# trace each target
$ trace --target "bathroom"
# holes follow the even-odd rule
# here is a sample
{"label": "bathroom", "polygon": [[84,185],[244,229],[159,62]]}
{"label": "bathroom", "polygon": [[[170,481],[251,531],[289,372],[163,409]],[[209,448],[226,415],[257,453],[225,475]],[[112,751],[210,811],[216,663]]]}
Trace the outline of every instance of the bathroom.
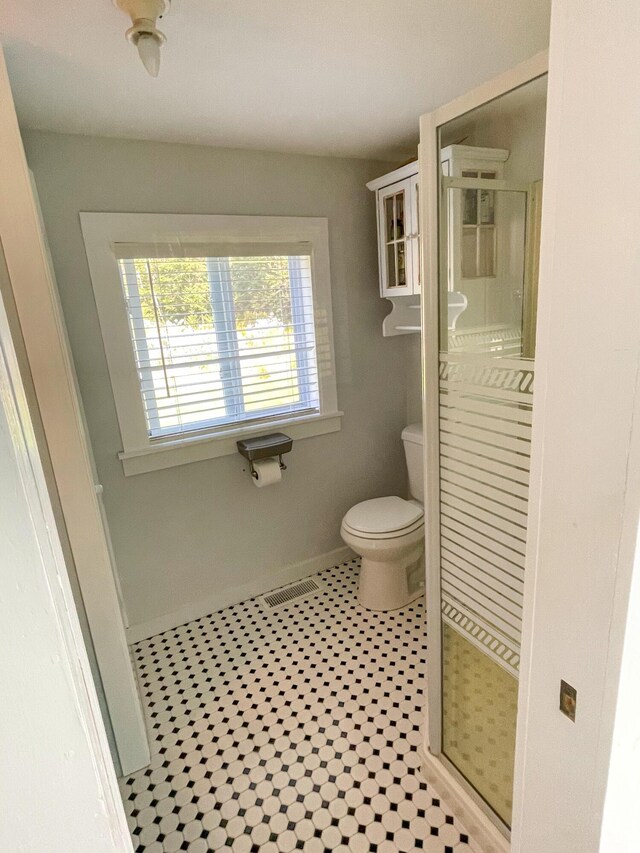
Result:
{"label": "bathroom", "polygon": [[[102,494],[127,636],[134,657],[150,736],[151,776],[145,768],[122,776],[121,786],[133,839],[139,850],[219,848],[231,842],[233,849],[304,843],[334,850],[342,844],[396,845],[426,838],[434,849],[463,848],[469,835],[437,797],[418,790],[424,801],[406,815],[391,810],[394,796],[404,796],[400,775],[408,770],[417,785],[426,693],[399,664],[415,657],[425,666],[421,410],[421,340],[418,311],[414,311],[414,331],[397,333],[391,320],[406,301],[420,307],[419,287],[398,281],[391,300],[380,298],[376,209],[385,189],[397,180],[396,162],[268,153],[23,129],[23,141],[38,194]],[[101,211],[129,214],[107,240],[143,243],[144,226],[134,221],[136,212],[166,214],[167,223],[153,224],[153,244],[161,244],[161,229],[185,231],[183,216],[257,217],[324,218],[328,224],[333,354],[337,416],[320,421],[319,433],[306,438],[303,424],[247,427],[231,439],[224,455],[174,461],[173,452],[123,457],[124,429],[118,395],[96,257]],[[376,780],[368,783],[354,772],[352,799],[332,788],[351,765],[332,770],[342,761],[317,732],[323,720],[308,707],[305,741],[315,733],[323,760],[315,771],[306,809],[282,824],[260,767],[255,772],[261,795],[224,805],[225,783],[233,785],[234,773],[203,774],[211,745],[175,736],[175,730],[211,718],[211,703],[223,702],[229,684],[211,676],[261,659],[287,641],[281,631],[299,626],[286,659],[315,644],[315,636],[328,634],[321,660],[358,659],[363,634],[383,635],[378,657],[370,649],[363,687],[343,681],[350,728],[341,731],[338,711],[329,718],[337,737],[354,736],[358,710],[365,716],[360,747],[342,744]],[[532,180],[541,176],[544,126],[544,81],[530,84],[539,97],[511,96],[446,130],[450,138],[468,145],[508,149],[511,177]],[[277,431],[294,436],[276,484],[257,489],[251,473],[254,463],[237,453],[235,440]],[[258,597],[311,577],[320,590],[266,615]],[[393,719],[386,683],[399,693],[401,716],[392,736],[371,720],[383,711]],[[277,668],[261,684],[246,677],[240,690],[274,703]],[[180,797],[176,770],[181,758],[203,796]],[[263,730],[272,740],[285,737],[282,721],[263,713]],[[276,746],[261,753],[269,762],[267,777],[287,766]],[[226,627],[241,657],[210,646]],[[405,736],[412,748],[411,762],[390,754]],[[149,670],[166,667],[175,678],[173,687],[164,692],[165,675],[150,677]],[[255,827],[257,798],[274,821]],[[368,545],[368,573],[359,579],[357,558]],[[317,671],[294,668],[303,685],[323,674]],[[224,766],[238,760],[237,746],[217,760]],[[364,702],[370,689],[384,692],[369,705]],[[157,749],[176,753],[170,768]],[[361,809],[363,796],[374,801],[372,813]],[[175,666],[190,671],[186,681],[176,677]],[[237,807],[249,812],[249,823],[238,820]],[[411,459],[413,487],[410,493],[406,459]],[[310,699],[304,689],[287,703]],[[408,656],[399,638],[411,634]],[[178,360],[180,343],[165,358]],[[417,176],[415,152],[407,168]],[[256,713],[244,712],[249,730]],[[322,702],[326,728],[330,704]],[[400,556],[386,554],[401,542]],[[221,723],[216,737],[229,737]],[[397,209],[396,227],[406,228]]]}
{"label": "bathroom", "polygon": [[[185,122],[173,51],[185,51],[198,23],[182,2],[156,22],[168,39],[147,55],[146,30],[123,37],[132,1],[102,10],[118,62],[107,106],[91,104],[86,89],[62,93],[66,70],[59,57],[27,49],[25,12],[4,48],[51,290],[40,301],[0,281],[40,456],[110,756],[109,777],[129,849],[149,853],[237,851],[507,852],[518,799],[519,677],[531,613],[528,520],[542,204],[547,120],[548,16],[529,6],[530,33],[522,23],[517,49],[438,89],[429,102],[413,99],[410,116],[393,116],[369,142],[361,128],[296,127],[281,104],[286,133],[255,126],[252,137],[237,111],[225,136],[206,120]],[[49,346],[55,337],[60,368],[38,355],[38,328]],[[44,100],[43,74],[49,69],[60,100],[52,109]],[[575,720],[575,690],[568,683],[560,709]],[[255,32],[246,34],[254,51],[264,46]]]}
{"label": "bathroom", "polygon": [[[256,634],[264,639],[263,655],[289,620],[315,634],[336,621],[335,633],[328,632],[331,655],[350,654],[357,660],[358,633],[349,630],[349,611],[364,633],[374,630],[392,634],[393,625],[413,634],[411,653],[424,661],[423,599],[409,603],[424,590],[422,495],[419,483],[409,493],[404,446],[413,462],[413,479],[421,479],[420,332],[382,335],[390,302],[379,297],[376,247],[376,192],[365,185],[373,179],[394,186],[396,174],[388,163],[231,151],[24,131],[28,162],[33,170],[101,484],[128,626],[145,700],[154,704],[153,719],[172,732],[178,711],[168,696],[154,695],[164,678],[147,683],[150,661],[171,671],[176,652],[187,667],[191,660],[181,644],[209,624],[203,648],[193,641],[191,653],[199,661],[224,624],[252,662],[256,654]],[[256,490],[250,471],[252,463],[236,452],[132,475],[117,454],[123,447],[85,250],[94,276],[91,238],[85,228],[84,211],[171,211],[172,214],[224,213],[251,216],[324,216],[328,219],[339,432],[293,440],[279,483]],[[448,128],[442,146],[464,137],[464,145],[509,151],[504,177],[526,180],[540,179],[544,143],[545,78]],[[155,850],[159,843],[207,841],[215,849],[227,841],[222,829],[210,822],[236,816],[231,805],[206,818],[193,815],[172,791],[173,812],[163,802],[158,825],[138,787],[139,774],[131,773],[123,790],[139,849]],[[254,597],[313,576],[325,591],[264,617]],[[453,815],[432,805],[433,796],[424,803],[432,822],[416,830],[427,835],[433,829],[442,849],[460,844],[458,825],[441,824]],[[222,699],[216,686],[204,687],[196,674],[177,682],[198,709]],[[422,726],[425,685],[402,694],[412,726]],[[379,556],[395,527],[402,545],[399,570]],[[360,579],[360,601],[355,598],[358,564],[352,558],[373,545],[370,573]],[[249,608],[256,627],[240,633],[231,624],[242,606]],[[332,824],[313,826],[325,847],[340,846]],[[394,642],[369,664],[408,659]],[[385,790],[382,755],[378,767],[363,745],[365,766],[383,774],[374,796]],[[249,836],[266,845],[272,834],[279,837],[278,819],[267,838],[265,824]],[[397,586],[408,559],[413,571],[409,591]],[[384,677],[400,689],[402,667],[390,668]],[[369,830],[370,843],[398,842]],[[350,598],[350,610],[343,614],[338,588]],[[331,649],[331,637],[346,634],[344,645]],[[391,304],[414,302],[416,297],[395,295]],[[388,813],[381,824],[402,830]],[[145,182],[145,173],[163,175],[163,180]],[[292,651],[310,639],[304,630]],[[252,689],[274,691],[272,682]],[[154,782],[163,772],[152,763]],[[270,431],[288,432],[287,423]],[[205,789],[214,791],[217,775]]]}

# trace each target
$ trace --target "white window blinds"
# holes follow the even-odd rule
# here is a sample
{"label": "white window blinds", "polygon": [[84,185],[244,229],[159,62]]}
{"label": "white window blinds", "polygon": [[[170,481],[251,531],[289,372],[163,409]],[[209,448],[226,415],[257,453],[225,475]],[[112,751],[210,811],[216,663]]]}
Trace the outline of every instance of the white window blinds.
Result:
{"label": "white window blinds", "polygon": [[175,247],[115,245],[126,304],[135,360],[149,436],[159,438],[227,425],[319,412],[320,401],[313,304],[311,250],[309,245],[209,246],[181,246],[177,257]]}

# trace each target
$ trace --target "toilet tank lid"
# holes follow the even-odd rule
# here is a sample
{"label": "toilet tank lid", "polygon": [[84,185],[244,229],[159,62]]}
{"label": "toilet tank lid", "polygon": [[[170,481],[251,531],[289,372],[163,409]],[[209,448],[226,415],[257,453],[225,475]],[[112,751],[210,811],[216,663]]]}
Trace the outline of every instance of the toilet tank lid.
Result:
{"label": "toilet tank lid", "polygon": [[423,444],[423,430],[422,423],[418,422],[409,425],[404,428],[402,432],[402,440],[421,445]]}

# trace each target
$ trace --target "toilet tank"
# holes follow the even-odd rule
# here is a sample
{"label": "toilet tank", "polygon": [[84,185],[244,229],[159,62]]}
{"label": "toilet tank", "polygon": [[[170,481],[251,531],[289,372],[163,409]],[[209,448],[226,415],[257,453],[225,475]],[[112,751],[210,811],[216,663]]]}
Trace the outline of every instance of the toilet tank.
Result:
{"label": "toilet tank", "polygon": [[415,423],[407,426],[403,431],[402,436],[408,473],[410,496],[424,504],[423,448],[423,429],[421,423]]}

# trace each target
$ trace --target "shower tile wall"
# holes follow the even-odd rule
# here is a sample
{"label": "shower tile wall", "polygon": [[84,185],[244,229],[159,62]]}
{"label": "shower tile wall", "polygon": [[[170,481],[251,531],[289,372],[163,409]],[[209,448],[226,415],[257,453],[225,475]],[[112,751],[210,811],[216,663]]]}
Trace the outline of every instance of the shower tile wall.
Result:
{"label": "shower tile wall", "polygon": [[356,603],[358,561],[354,560],[315,575],[325,591],[268,614],[256,598],[137,644],[134,650],[152,742],[152,765],[120,781],[135,849],[151,853],[185,850],[195,853],[222,850],[285,853],[292,850],[393,853],[418,850],[461,853],[480,850],[435,789],[424,781],[419,768],[425,698],[426,633],[422,600],[393,613],[371,613]]}

